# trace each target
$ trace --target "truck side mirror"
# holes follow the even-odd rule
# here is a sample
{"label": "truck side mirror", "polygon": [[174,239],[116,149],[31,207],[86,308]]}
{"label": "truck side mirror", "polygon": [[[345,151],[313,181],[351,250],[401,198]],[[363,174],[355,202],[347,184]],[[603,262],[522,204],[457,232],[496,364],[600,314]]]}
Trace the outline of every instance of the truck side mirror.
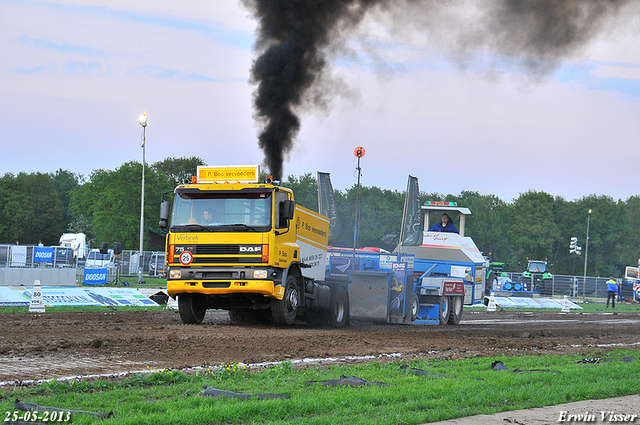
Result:
{"label": "truck side mirror", "polygon": [[164,229],[168,227],[168,223],[170,208],[170,202],[168,201],[162,201],[160,205],[160,216],[159,227],[163,229]]}
{"label": "truck side mirror", "polygon": [[295,206],[295,202],[291,200],[286,200],[282,202],[280,211],[282,219],[287,219],[289,220],[294,218]]}

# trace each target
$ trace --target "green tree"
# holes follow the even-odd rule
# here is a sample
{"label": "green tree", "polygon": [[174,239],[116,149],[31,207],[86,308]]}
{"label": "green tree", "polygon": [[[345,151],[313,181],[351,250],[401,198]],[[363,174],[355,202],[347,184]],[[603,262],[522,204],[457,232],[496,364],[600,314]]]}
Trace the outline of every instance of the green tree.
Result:
{"label": "green tree", "polygon": [[509,207],[507,225],[509,238],[512,242],[510,264],[526,263],[526,257],[535,260],[542,260],[551,256],[556,242],[559,238],[558,229],[554,219],[554,198],[546,192],[528,191],[520,195]]}
{"label": "green tree", "polygon": [[[111,244],[116,241],[122,244],[123,249],[137,250],[139,244],[141,179],[142,167],[140,163],[133,161],[124,164],[114,171],[110,171],[101,169],[92,171],[88,181],[78,190],[73,192],[71,208],[73,213],[77,215],[88,215],[91,221],[96,243],[105,242]],[[145,193],[144,238],[146,242],[148,230],[158,231],[158,208],[162,192],[170,190],[170,184],[164,175],[160,175],[153,167],[145,171]]]}
{"label": "green tree", "polygon": [[2,224],[0,228],[0,238],[6,243],[37,244],[41,242],[46,245],[57,245],[60,237],[65,228],[64,212],[53,181],[48,174],[38,173],[20,173],[16,176],[5,174],[0,181],[0,197],[1,203],[0,220]]}
{"label": "green tree", "polygon": [[318,211],[318,184],[316,178],[311,175],[311,173],[307,173],[299,177],[289,175],[286,181],[281,184],[283,186],[293,190],[296,203],[297,204],[316,212]]}
{"label": "green tree", "polygon": [[625,203],[625,216],[619,218],[623,223],[621,246],[620,251],[620,262],[625,266],[637,266],[640,255],[640,196],[636,195],[627,199]]}
{"label": "green tree", "polygon": [[616,202],[613,198],[603,195],[599,196],[590,195],[580,199],[576,203],[579,213],[577,218],[582,220],[584,230],[582,234],[586,236],[588,209],[592,210],[589,222],[589,241],[587,265],[587,274],[599,276],[621,276],[624,271],[624,266],[621,258],[625,215],[623,202]]}
{"label": "green tree", "polygon": [[494,195],[482,195],[477,192],[467,191],[462,191],[459,196],[451,197],[459,206],[469,208],[472,214],[466,217],[465,236],[471,237],[480,251],[486,256],[491,256],[492,260],[497,261],[506,261],[509,257],[510,250],[509,248],[510,244],[505,231],[505,223],[507,219],[507,204]]}
{"label": "green tree", "polygon": [[165,176],[169,183],[172,189],[186,181],[190,183],[192,176],[196,176],[197,167],[205,165],[203,159],[199,157],[181,157],[179,158],[165,158],[164,160],[156,162],[151,165],[151,168],[155,169],[159,174]]}
{"label": "green tree", "polygon": [[71,192],[79,187],[84,179],[82,175],[76,174],[66,170],[59,169],[54,173],[50,173],[49,175],[53,182],[64,212],[65,230],[74,219],[69,208],[70,202]]}

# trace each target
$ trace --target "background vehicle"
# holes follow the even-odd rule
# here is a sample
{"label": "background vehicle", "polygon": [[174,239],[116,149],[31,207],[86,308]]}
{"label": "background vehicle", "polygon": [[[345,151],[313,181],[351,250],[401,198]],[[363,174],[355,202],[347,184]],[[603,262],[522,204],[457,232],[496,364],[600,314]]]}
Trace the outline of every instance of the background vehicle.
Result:
{"label": "background vehicle", "polygon": [[522,274],[522,279],[523,283],[529,282],[531,290],[539,292],[542,294],[548,295],[552,294],[553,284],[553,275],[548,270],[547,260],[531,260],[527,259],[528,261],[527,269]]}
{"label": "background vehicle", "polygon": [[151,256],[148,265],[148,272],[150,276],[166,276],[165,253],[163,252],[154,252]]}
{"label": "background vehicle", "polygon": [[91,249],[88,254],[85,264],[85,268],[94,268],[115,267],[115,257],[113,249],[109,249],[107,253],[101,253],[99,249]]}

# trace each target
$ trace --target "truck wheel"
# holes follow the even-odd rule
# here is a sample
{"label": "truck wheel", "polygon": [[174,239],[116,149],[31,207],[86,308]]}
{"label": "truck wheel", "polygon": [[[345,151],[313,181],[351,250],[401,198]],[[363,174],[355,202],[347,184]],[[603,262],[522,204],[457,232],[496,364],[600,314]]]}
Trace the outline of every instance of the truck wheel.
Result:
{"label": "truck wheel", "polygon": [[458,296],[450,297],[450,316],[447,324],[453,325],[457,325],[460,321],[462,316],[463,310],[463,298]]}
{"label": "truck wheel", "polygon": [[202,323],[206,312],[206,308],[203,303],[199,294],[180,294],[178,297],[178,309],[181,320],[186,324],[198,324]]}
{"label": "truck wheel", "polygon": [[418,295],[414,293],[411,298],[412,302],[411,315],[411,321],[413,321],[417,320],[418,316],[419,308],[419,300]]}
{"label": "truck wheel", "polygon": [[448,296],[444,296],[439,298],[439,325],[445,325],[448,323],[450,316],[450,301]]}
{"label": "truck wheel", "polygon": [[271,301],[271,311],[274,322],[278,325],[291,325],[294,321],[296,317],[298,309],[300,297],[299,291],[296,284],[296,280],[294,276],[289,275],[286,280],[284,295],[282,300],[275,299]]}
{"label": "truck wheel", "polygon": [[329,314],[329,320],[331,327],[336,328],[343,328],[348,320],[349,310],[349,306],[348,297],[346,291],[342,288],[337,288],[335,295],[332,295],[331,304]]}

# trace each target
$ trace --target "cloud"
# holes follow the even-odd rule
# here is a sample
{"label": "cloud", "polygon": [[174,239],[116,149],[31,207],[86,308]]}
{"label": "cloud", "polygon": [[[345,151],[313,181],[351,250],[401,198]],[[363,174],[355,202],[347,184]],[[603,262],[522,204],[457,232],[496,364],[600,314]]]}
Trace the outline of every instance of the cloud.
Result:
{"label": "cloud", "polygon": [[85,46],[73,46],[66,43],[61,44],[57,44],[45,39],[37,39],[31,38],[25,35],[18,36],[18,43],[22,44],[22,45],[38,49],[42,49],[66,53],[78,54],[79,55],[95,57],[105,57],[105,54],[91,47]]}
{"label": "cloud", "polygon": [[127,73],[128,75],[139,78],[162,80],[196,81],[200,81],[218,83],[224,83],[224,80],[205,76],[194,72],[183,71],[174,69],[169,69],[153,66],[141,66],[133,69]]}

